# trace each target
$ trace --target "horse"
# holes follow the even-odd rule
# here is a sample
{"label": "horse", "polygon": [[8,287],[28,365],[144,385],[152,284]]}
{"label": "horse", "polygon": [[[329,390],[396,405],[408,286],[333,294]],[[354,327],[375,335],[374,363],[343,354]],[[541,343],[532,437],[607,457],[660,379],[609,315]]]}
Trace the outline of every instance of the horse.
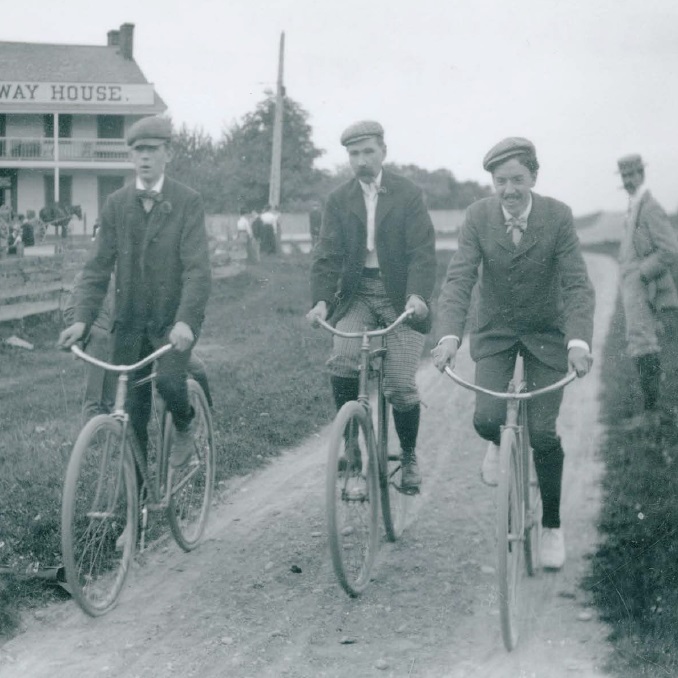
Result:
{"label": "horse", "polygon": [[60,203],[53,203],[39,210],[39,216],[46,226],[55,225],[55,235],[57,235],[61,227],[61,237],[66,238],[68,234],[68,227],[73,216],[77,216],[82,221],[82,211],[80,205],[67,205]]}

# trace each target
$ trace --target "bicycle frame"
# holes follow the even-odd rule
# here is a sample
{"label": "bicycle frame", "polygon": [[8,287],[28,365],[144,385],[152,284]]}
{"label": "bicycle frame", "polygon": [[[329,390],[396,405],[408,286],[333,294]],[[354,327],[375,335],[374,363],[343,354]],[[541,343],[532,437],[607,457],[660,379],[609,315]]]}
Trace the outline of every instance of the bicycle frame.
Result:
{"label": "bicycle frame", "polygon": [[[176,492],[189,482],[194,472],[186,474],[178,485],[172,487],[172,467],[168,468],[164,491],[162,487],[162,469],[159,470],[157,487],[151,480],[147,462],[141,452],[140,446],[133,430],[129,425],[129,414],[125,408],[129,382],[129,374],[134,372],[150,364],[173,349],[172,344],[167,344],[158,349],[137,363],[130,365],[114,365],[90,356],[76,345],[71,346],[71,351],[79,358],[86,362],[106,370],[119,373],[114,406],[110,416],[120,422],[122,426],[122,434],[121,439],[123,447],[128,440],[128,435],[134,461],[142,477],[149,501],[145,503],[142,509],[142,526],[145,527],[148,510],[162,510],[168,508],[172,492]],[[156,371],[134,382],[131,387],[135,388],[154,381],[156,377]],[[118,473],[119,483],[122,478],[124,459],[121,455],[120,466]],[[164,447],[164,431],[161,432],[160,448]],[[163,457],[166,451],[162,450]]]}

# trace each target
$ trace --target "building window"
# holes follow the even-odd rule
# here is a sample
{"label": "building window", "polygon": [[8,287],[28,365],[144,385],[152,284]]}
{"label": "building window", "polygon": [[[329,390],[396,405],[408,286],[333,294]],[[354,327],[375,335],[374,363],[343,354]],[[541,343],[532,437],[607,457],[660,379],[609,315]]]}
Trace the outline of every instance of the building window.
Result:
{"label": "building window", "polygon": [[[72,176],[68,176],[60,175],[59,180],[59,204],[66,206],[72,206]],[[55,196],[54,185],[55,183],[53,174],[48,174],[44,176],[45,199],[45,205],[48,206],[54,204],[55,200]]]}
{"label": "building window", "polygon": [[[68,114],[61,114],[58,116],[59,124],[59,138],[70,138],[72,135],[72,115]],[[43,115],[44,136],[47,138],[54,138],[54,115],[50,114]]]}
{"label": "building window", "polygon": [[120,139],[124,138],[124,116],[120,115],[97,115],[97,137],[100,139]]}

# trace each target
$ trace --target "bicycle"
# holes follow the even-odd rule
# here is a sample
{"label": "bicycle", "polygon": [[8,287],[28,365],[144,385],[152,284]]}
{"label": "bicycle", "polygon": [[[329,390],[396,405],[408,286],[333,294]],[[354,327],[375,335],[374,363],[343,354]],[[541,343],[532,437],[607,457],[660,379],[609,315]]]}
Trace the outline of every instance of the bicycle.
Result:
{"label": "bicycle", "polygon": [[539,569],[539,549],[542,511],[541,498],[529,438],[526,401],[533,398],[562,388],[576,378],[576,372],[569,373],[560,380],[546,387],[530,392],[526,391],[523,357],[519,354],[516,359],[513,376],[509,383],[507,392],[495,392],[465,381],[447,365],[444,372],[456,383],[470,390],[507,400],[507,411],[505,423],[501,428],[499,459],[499,482],[497,487],[496,536],[497,578],[502,636],[505,647],[509,651],[515,648],[519,639],[520,593],[523,576],[522,561],[524,557],[526,574],[533,577]]}
{"label": "bicycle", "polygon": [[[211,414],[203,391],[192,378],[187,381],[190,402],[194,410],[196,452],[185,467],[174,469],[169,462],[173,431],[172,417],[153,388],[149,443],[146,457],[129,422],[129,413],[125,410],[129,374],[148,365],[173,348],[165,345],[134,365],[113,365],[89,356],[74,344],[70,349],[80,359],[119,374],[114,408],[112,414],[99,414],[88,421],[78,435],[68,463],[62,499],[62,548],[66,580],[77,603],[90,616],[100,616],[112,608],[121,593],[135,553],[138,527],[141,521],[140,550],[144,550],[148,511],[164,511],[174,539],[183,550],[190,551],[199,544],[208,518],[214,479],[214,446]],[[133,382],[132,387],[136,388],[155,381],[156,373],[152,373]],[[138,476],[146,497],[140,511]],[[151,473],[151,458],[156,472]]]}
{"label": "bicycle", "polygon": [[[315,322],[333,334],[346,338],[361,339],[358,399],[344,404],[335,417],[329,440],[326,485],[326,510],[330,550],[334,570],[341,586],[352,597],[359,595],[367,586],[377,549],[379,510],[380,503],[386,535],[389,541],[394,541],[401,535],[404,528],[411,494],[401,486],[402,455],[388,452],[390,408],[384,395],[383,360],[386,354],[386,336],[413,314],[407,310],[386,328],[359,332],[344,332],[319,319]],[[376,380],[376,433],[373,419],[374,413],[369,394],[369,378]],[[372,351],[371,338],[381,338],[380,345]]]}

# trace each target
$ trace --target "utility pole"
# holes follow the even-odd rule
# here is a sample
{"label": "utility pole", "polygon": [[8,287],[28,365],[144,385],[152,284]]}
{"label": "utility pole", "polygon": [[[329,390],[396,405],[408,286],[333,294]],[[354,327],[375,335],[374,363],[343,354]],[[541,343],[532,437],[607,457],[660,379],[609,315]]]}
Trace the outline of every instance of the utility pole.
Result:
{"label": "utility pole", "polygon": [[[276,92],[274,125],[273,132],[269,195],[269,204],[274,211],[279,212],[281,192],[281,173],[282,151],[283,123],[284,89],[283,79],[284,67],[284,53],[285,35],[282,31],[280,39],[277,86]],[[276,227],[276,235],[278,248],[280,252],[280,244],[281,232],[279,217]]]}

